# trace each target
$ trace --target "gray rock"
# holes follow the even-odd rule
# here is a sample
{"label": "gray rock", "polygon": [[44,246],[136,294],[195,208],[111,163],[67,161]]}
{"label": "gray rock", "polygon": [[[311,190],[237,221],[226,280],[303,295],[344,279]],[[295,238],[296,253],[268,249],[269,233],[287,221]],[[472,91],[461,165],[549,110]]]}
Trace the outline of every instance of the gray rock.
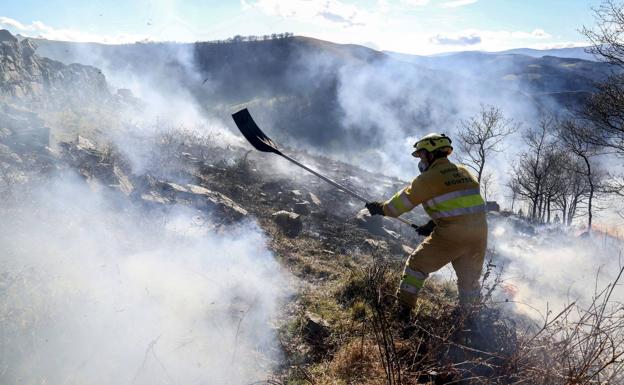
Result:
{"label": "gray rock", "polygon": [[302,201],[304,202],[299,202],[294,204],[294,208],[293,211],[297,214],[303,215],[307,215],[311,213],[310,206],[310,202],[306,201]]}
{"label": "gray rock", "polygon": [[402,251],[407,254],[411,254],[410,255],[414,252],[415,249],[407,245],[403,244],[401,246]]}
{"label": "gray rock", "polygon": [[197,197],[201,197],[209,207],[213,209],[218,213],[227,217],[230,217],[234,219],[240,219],[248,215],[248,213],[245,209],[228,197],[218,192],[210,190],[201,186],[189,184],[185,186],[189,191],[189,192]]}
{"label": "gray rock", "polygon": [[368,238],[364,240],[364,244],[370,248],[372,249],[383,250],[387,251],[388,250],[388,246],[387,242]]}
{"label": "gray rock", "polygon": [[104,76],[98,68],[77,64],[66,65],[58,61],[36,55],[36,43],[31,39],[24,39],[20,41],[5,30],[0,30],[0,97],[15,98],[22,99],[21,102],[51,110],[64,110],[68,107],[83,108],[88,105],[97,104],[106,104],[113,100]]}
{"label": "gray rock", "polygon": [[118,182],[117,186],[121,192],[127,196],[130,196],[134,190],[134,187],[129,178],[122,170],[119,166],[115,165],[113,167],[113,172],[116,177]]}
{"label": "gray rock", "polygon": [[77,147],[84,150],[96,151],[97,147],[88,139],[80,135],[78,135],[77,140]]}
{"label": "gray rock", "polygon": [[304,316],[303,325],[303,336],[306,342],[314,346],[320,346],[324,344],[327,338],[331,335],[330,326],[328,322],[318,315],[310,312],[306,312]]}
{"label": "gray rock", "polygon": [[149,176],[143,181],[138,183],[151,190],[150,192],[141,196],[142,199],[165,204],[178,202],[184,204],[190,204],[199,209],[204,209],[212,211],[222,219],[229,220],[239,220],[248,215],[247,211],[237,203],[223,194],[198,185],[188,184],[184,186],[176,183],[156,180]]}
{"label": "gray rock", "polygon": [[272,214],[273,219],[283,233],[288,236],[293,237],[297,236],[301,231],[303,227],[303,224],[299,214],[294,213],[282,210]]}
{"label": "gray rock", "polygon": [[314,193],[310,192],[309,195],[310,200],[313,204],[317,206],[321,206],[321,201]]}
{"label": "gray rock", "polygon": [[185,193],[189,193],[190,191],[184,187],[175,183],[171,182],[165,182],[163,188],[171,192]]}
{"label": "gray rock", "polygon": [[170,204],[171,202],[166,198],[162,196],[158,193],[154,191],[150,191],[150,192],[142,194],[141,199],[145,201],[150,203],[165,204]]}
{"label": "gray rock", "polygon": [[399,239],[400,237],[400,235],[396,232],[395,231],[384,228],[382,228],[385,233],[390,237],[395,239]]}

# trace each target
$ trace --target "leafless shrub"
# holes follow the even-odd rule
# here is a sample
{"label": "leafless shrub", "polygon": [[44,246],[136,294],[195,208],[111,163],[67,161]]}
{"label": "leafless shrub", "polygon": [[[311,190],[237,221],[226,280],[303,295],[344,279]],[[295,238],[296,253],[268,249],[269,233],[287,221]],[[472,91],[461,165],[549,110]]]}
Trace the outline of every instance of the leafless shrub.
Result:
{"label": "leafless shrub", "polygon": [[477,174],[477,179],[481,183],[484,190],[484,193],[487,197],[488,187],[491,189],[493,180],[492,181],[493,174],[485,172],[486,163],[489,162],[492,155],[503,150],[502,144],[507,137],[518,131],[520,124],[506,118],[498,107],[487,105],[481,105],[481,109],[479,114],[461,122],[461,127],[459,133],[459,146],[462,156],[461,160]]}
{"label": "leafless shrub", "polygon": [[554,317],[546,320],[538,332],[524,337],[516,355],[519,374],[517,383],[554,384],[568,385],[577,384],[620,384],[624,379],[624,306],[613,298],[614,291],[621,288],[620,282],[624,268],[622,268],[614,282],[603,289],[596,288],[591,303],[585,306],[572,303]]}
{"label": "leafless shrub", "polygon": [[[354,337],[364,344],[371,340],[376,343],[378,359],[383,366],[384,384],[412,384],[428,382],[445,383],[502,384],[556,384],[560,385],[622,383],[624,376],[624,305],[613,300],[613,293],[621,288],[620,281],[624,268],[613,283],[602,290],[597,289],[592,302],[585,307],[572,303],[557,313],[548,310],[541,324],[530,321],[530,327],[526,327],[527,321],[516,315],[503,312],[491,298],[502,281],[490,260],[483,281],[483,303],[472,309],[460,311],[440,284],[426,285],[413,315],[413,322],[406,324],[396,320],[397,307],[393,296],[398,279],[395,269],[388,265],[377,263],[354,274],[339,294],[343,302],[363,301],[367,305],[366,322],[362,323],[364,330],[354,331]],[[372,378],[357,383],[372,384],[376,380]]]}

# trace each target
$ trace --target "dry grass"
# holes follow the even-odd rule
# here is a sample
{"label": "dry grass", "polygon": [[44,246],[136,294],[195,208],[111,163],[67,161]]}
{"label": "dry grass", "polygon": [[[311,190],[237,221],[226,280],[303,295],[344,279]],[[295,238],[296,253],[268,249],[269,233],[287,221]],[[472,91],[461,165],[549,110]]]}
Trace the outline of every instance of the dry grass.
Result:
{"label": "dry grass", "polygon": [[[619,384],[624,382],[624,306],[612,300],[613,291],[620,289],[619,278],[603,290],[597,291],[592,304],[584,308],[572,304],[530,331],[520,329],[512,315],[505,314],[491,303],[489,297],[498,283],[497,278],[485,274],[491,282],[484,285],[484,303],[469,312],[457,312],[453,292],[442,285],[427,283],[409,325],[398,321],[395,316],[397,310],[393,294],[399,278],[396,266],[380,263],[353,272],[331,292],[325,289],[322,302],[332,302],[325,310],[325,315],[332,320],[332,348],[324,355],[307,361],[288,377],[292,383],[377,385],[438,383],[567,385],[580,384]],[[315,306],[313,297],[308,297],[304,306]],[[327,312],[344,313],[338,316]]]}
{"label": "dry grass", "polygon": [[332,376],[340,379],[349,384],[360,384],[364,383],[377,384],[381,385],[385,383],[383,379],[385,376],[384,368],[378,354],[378,349],[375,341],[363,337],[351,341],[342,346],[335,354],[332,359],[329,366]]}

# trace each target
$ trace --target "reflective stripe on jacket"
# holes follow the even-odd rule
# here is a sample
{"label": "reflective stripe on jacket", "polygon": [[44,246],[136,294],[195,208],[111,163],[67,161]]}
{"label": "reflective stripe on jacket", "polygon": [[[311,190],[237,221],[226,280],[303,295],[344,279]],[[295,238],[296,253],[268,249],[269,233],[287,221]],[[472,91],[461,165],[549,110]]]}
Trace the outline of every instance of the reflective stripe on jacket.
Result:
{"label": "reflective stripe on jacket", "polygon": [[437,220],[443,218],[454,218],[472,214],[485,213],[485,202],[481,196],[479,184],[476,179],[464,166],[456,165],[445,158],[441,158],[434,161],[428,170],[416,177],[410,185],[395,194],[391,199],[384,203],[384,211],[386,215],[396,217],[408,211],[421,204],[432,219]]}

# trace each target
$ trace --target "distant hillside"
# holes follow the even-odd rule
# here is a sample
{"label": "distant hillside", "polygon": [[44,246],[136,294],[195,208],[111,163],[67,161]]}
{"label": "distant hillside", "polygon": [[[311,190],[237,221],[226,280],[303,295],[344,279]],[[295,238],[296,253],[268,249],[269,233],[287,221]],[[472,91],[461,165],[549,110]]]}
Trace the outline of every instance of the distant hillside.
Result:
{"label": "distant hillside", "polygon": [[586,51],[587,47],[572,47],[570,48],[544,49],[538,49],[520,48],[497,52],[489,52],[492,54],[503,54],[507,53],[512,54],[519,54],[539,58],[539,57],[550,56],[565,58],[580,59],[592,61],[597,61],[594,56]]}
{"label": "distant hillside", "polygon": [[[580,59],[550,56],[537,57],[518,54],[506,53],[462,52],[452,54],[436,56],[422,56],[387,53],[394,58],[428,68],[447,71],[483,83],[495,82],[501,87],[527,93],[540,100],[545,96],[551,96],[553,100],[574,105],[582,102],[586,96],[593,92],[595,83],[603,80],[616,69],[610,64]],[[558,53],[568,52],[562,50]]]}
{"label": "distant hillside", "polygon": [[130,88],[141,97],[141,91],[132,87],[140,83],[142,89],[173,95],[183,90],[191,95],[204,111],[230,124],[229,114],[239,106],[248,105],[259,122],[286,143],[303,145],[325,153],[339,154],[345,160],[398,167],[389,152],[396,152],[396,144],[429,131],[453,132],[460,120],[475,113],[481,103],[494,104],[502,108],[508,116],[531,125],[545,111],[563,112],[569,106],[578,106],[593,90],[593,83],[603,79],[613,70],[607,64],[579,59],[548,56],[539,58],[517,54],[493,54],[469,52],[430,57],[386,53],[355,45],[343,45],[305,37],[291,37],[281,39],[248,41],[212,42],[189,44],[163,43],[141,43],[118,46],[86,43],[75,43],[38,40],[38,53],[65,62],[79,62],[101,68],[115,88]]}

